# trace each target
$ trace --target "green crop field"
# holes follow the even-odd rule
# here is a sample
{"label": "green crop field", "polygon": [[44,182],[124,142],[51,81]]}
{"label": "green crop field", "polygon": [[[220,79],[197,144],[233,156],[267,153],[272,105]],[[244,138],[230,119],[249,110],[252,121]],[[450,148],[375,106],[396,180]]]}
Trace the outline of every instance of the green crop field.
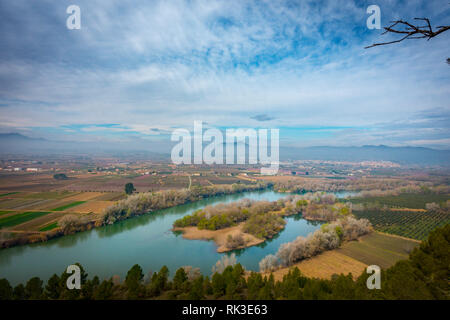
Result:
{"label": "green crop field", "polygon": [[430,203],[434,202],[440,204],[444,203],[450,199],[450,195],[446,194],[426,193],[419,194],[406,193],[395,196],[368,197],[354,198],[348,200],[354,204],[363,203],[378,204],[382,206],[409,208],[420,209],[425,209],[426,203]]}
{"label": "green crop field", "polygon": [[0,194],[0,197],[11,195],[17,194],[20,192],[10,192],[8,193]]}
{"label": "green crop field", "polygon": [[86,201],[76,201],[71,203],[52,209],[52,211],[63,211],[70,208],[77,206],[81,204],[86,203]]}
{"label": "green crop field", "polygon": [[0,211],[0,216],[13,212],[14,211]]}
{"label": "green crop field", "polygon": [[39,231],[43,232],[47,231],[52,230],[58,227],[58,223],[56,222],[49,224],[39,229]]}
{"label": "green crop field", "polygon": [[379,231],[402,236],[414,239],[421,240],[426,239],[429,233],[436,228],[450,223],[450,212],[441,210],[437,211],[420,212],[410,211],[373,210],[364,210],[362,211],[353,211],[354,215],[359,218],[366,218],[371,222],[375,229]]}
{"label": "green crop field", "polygon": [[352,241],[344,244],[341,248],[337,249],[338,252],[348,256],[369,265],[375,264],[383,268],[388,268],[400,260],[407,259],[409,254],[419,243],[415,241],[387,235],[376,232],[371,233],[371,234],[361,237],[359,241]]}
{"label": "green crop field", "polygon": [[25,213],[21,213],[11,216],[10,216],[0,219],[0,228],[9,227],[17,225],[31,220],[48,214],[51,212],[23,212]]}

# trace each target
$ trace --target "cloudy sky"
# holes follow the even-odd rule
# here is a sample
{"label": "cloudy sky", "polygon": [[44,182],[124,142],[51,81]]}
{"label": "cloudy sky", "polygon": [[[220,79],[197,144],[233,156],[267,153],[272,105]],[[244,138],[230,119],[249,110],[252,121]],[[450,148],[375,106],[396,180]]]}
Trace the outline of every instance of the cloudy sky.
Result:
{"label": "cloudy sky", "polygon": [[[364,49],[373,42],[393,40],[389,35],[381,36],[381,30],[370,30],[366,27],[367,7],[376,3],[381,9],[381,25],[398,18],[411,20],[415,17],[430,17],[433,26],[450,24],[450,5],[441,0],[375,1],[265,1],[229,0],[217,1],[59,0],[0,0],[0,133],[16,133],[53,140],[118,142],[142,140],[151,142],[165,140],[175,127],[192,128],[195,119],[216,127],[280,128],[281,144],[296,146],[326,145],[343,146],[373,144],[422,146],[450,149],[450,67],[445,61],[449,54],[450,31],[430,40],[409,40],[395,45]],[[66,29],[67,8],[72,3],[81,8],[81,30]]]}

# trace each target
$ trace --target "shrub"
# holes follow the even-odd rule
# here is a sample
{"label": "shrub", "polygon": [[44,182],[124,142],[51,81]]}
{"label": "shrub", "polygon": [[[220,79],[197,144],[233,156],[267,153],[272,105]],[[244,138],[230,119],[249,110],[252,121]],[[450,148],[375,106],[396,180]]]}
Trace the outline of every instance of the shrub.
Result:
{"label": "shrub", "polygon": [[221,259],[217,261],[215,265],[212,268],[212,273],[222,273],[225,269],[226,267],[235,265],[237,262],[236,256],[233,252],[231,255],[223,255]]}
{"label": "shrub", "polygon": [[278,267],[279,263],[279,260],[276,255],[270,254],[265,257],[259,262],[259,267],[261,272],[266,272],[273,271]]}
{"label": "shrub", "polygon": [[283,228],[286,223],[283,218],[276,214],[270,213],[268,214],[260,214],[254,215],[249,218],[244,225],[242,230],[247,233],[249,233],[259,238],[263,239],[268,238],[272,238],[276,234]]}
{"label": "shrub", "polygon": [[236,249],[244,246],[245,244],[245,240],[242,235],[240,232],[239,234],[235,235],[236,236],[228,235],[226,245],[227,248],[232,249]]}
{"label": "shrub", "polygon": [[58,174],[54,174],[53,177],[54,179],[59,180],[66,180],[69,178],[65,175],[67,174],[60,173]]}
{"label": "shrub", "polygon": [[430,203],[426,203],[425,207],[427,211],[433,211],[438,210],[440,209],[440,205],[434,202]]}
{"label": "shrub", "polygon": [[58,221],[58,225],[62,230],[64,234],[68,234],[76,232],[82,230],[89,222],[90,221],[86,218],[88,217],[83,217],[73,214],[69,214],[64,216]]}

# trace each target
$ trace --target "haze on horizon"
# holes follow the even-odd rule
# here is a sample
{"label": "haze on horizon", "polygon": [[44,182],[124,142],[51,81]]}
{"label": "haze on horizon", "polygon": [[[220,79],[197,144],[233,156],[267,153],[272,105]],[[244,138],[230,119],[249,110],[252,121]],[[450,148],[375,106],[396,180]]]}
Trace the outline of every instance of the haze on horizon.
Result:
{"label": "haze on horizon", "polygon": [[[410,40],[395,45],[363,49],[372,42],[393,40],[388,36],[380,36],[382,30],[368,30],[366,26],[368,1],[134,1],[128,0],[101,2],[81,0],[66,2],[17,0],[0,2],[0,133],[19,133],[28,137],[62,141],[95,142],[102,144],[165,145],[173,128],[184,127],[191,130],[195,119],[221,129],[233,127],[280,128],[280,143],[284,146],[354,146],[369,145],[416,146],[450,149],[450,67],[445,63],[448,53],[450,33],[444,33],[430,41]],[[449,23],[450,6],[438,0],[397,2],[387,1],[376,2],[381,9],[381,26],[399,18],[411,20],[415,17],[429,17],[434,27]],[[66,29],[66,7],[76,3],[81,9],[81,30]]]}

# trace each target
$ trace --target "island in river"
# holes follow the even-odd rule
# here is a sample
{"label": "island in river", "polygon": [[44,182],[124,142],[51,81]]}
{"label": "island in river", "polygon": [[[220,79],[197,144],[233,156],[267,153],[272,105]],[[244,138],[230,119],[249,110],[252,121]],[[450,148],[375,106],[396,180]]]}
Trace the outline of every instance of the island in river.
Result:
{"label": "island in river", "polygon": [[[261,239],[251,234],[243,232],[243,227],[244,223],[239,224],[239,225],[216,230],[212,230],[200,229],[197,227],[193,226],[181,228],[177,227],[173,228],[173,231],[182,231],[183,238],[191,240],[213,240],[217,247],[217,252],[221,253],[237,249],[241,249],[257,245],[263,243],[266,239]],[[243,239],[243,245],[241,245],[231,248],[227,245],[227,240],[230,237],[234,238],[237,236],[241,236]]]}
{"label": "island in river", "polygon": [[212,240],[216,243],[218,253],[254,246],[272,238],[284,229],[286,222],[283,218],[301,213],[305,219],[319,221],[332,221],[351,214],[351,209],[345,204],[340,202],[333,196],[323,194],[289,196],[275,201],[255,201],[244,199],[238,202],[206,207],[175,221],[172,230],[182,232],[184,238],[194,240]]}

